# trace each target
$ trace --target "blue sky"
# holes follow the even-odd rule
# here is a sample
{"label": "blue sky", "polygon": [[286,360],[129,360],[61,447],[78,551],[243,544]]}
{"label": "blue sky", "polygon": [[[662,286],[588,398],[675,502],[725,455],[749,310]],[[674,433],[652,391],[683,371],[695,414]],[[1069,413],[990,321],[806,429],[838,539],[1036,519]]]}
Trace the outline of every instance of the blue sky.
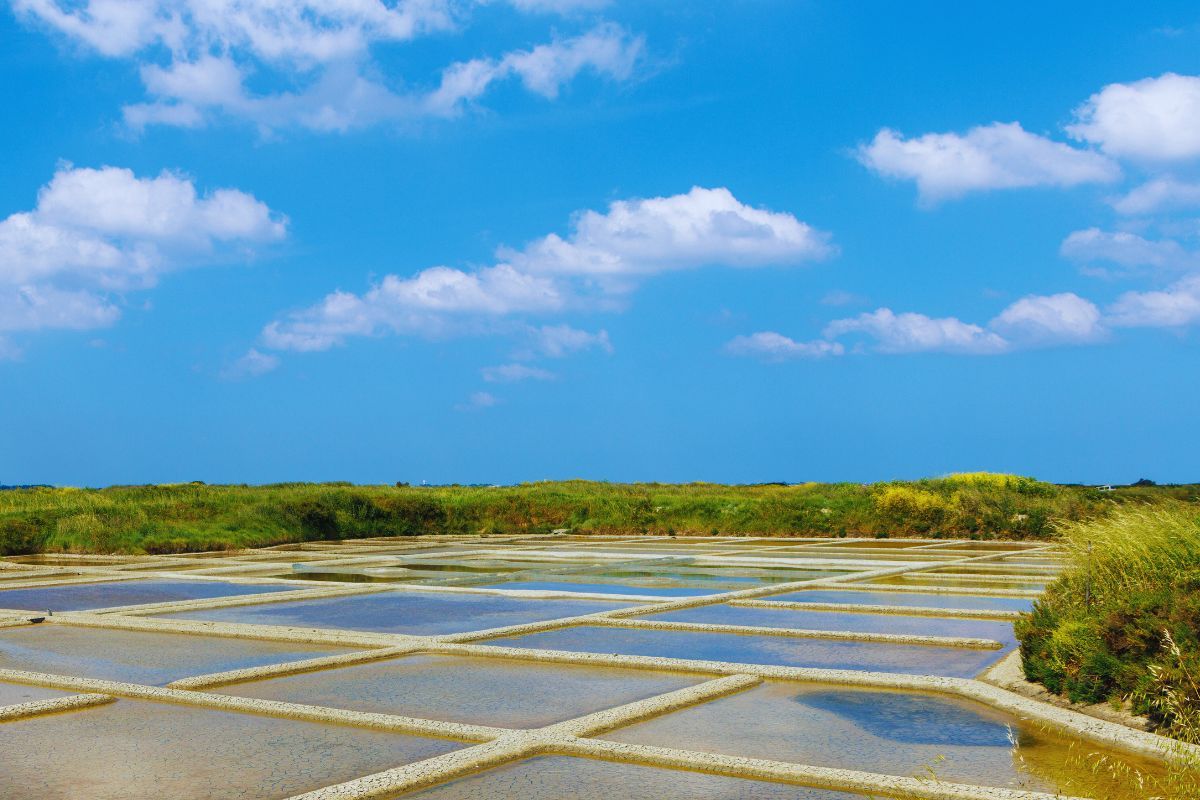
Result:
{"label": "blue sky", "polygon": [[0,14],[3,179],[0,183],[0,395],[0,483],[103,484],[178,481],[511,482],[552,478],[683,481],[882,480],[988,468],[1076,482],[1200,480],[1195,401],[1200,385],[1200,15],[1193,4],[1163,2],[1100,13],[1094,3],[1022,4],[472,0],[12,0]]}

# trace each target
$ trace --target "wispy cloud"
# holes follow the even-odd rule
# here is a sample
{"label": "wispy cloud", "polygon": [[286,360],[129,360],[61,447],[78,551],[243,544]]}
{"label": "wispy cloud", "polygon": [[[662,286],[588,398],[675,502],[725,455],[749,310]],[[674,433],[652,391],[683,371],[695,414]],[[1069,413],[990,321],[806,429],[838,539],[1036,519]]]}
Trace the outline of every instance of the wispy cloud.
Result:
{"label": "wispy cloud", "polygon": [[496,383],[510,383],[528,380],[547,381],[555,379],[555,374],[547,370],[525,364],[514,363],[481,368],[481,376],[485,382]]}
{"label": "wispy cloud", "polygon": [[815,359],[842,355],[844,351],[843,344],[821,339],[805,342],[799,342],[776,332],[765,331],[736,337],[726,344],[725,351],[730,355],[761,358],[770,361],[781,361],[797,359]]}
{"label": "wispy cloud", "polygon": [[261,376],[278,368],[281,360],[273,354],[262,353],[256,349],[252,348],[222,371],[220,376],[226,380],[239,380]]}
{"label": "wispy cloud", "polygon": [[[424,88],[407,76],[387,74],[372,57],[375,47],[405,43],[426,35],[452,33],[464,25],[474,4],[449,0],[299,0],[290,4],[269,0],[240,0],[235,4],[213,4],[204,0],[147,0],[141,2],[13,0],[18,14],[110,58],[128,59],[139,65],[146,98],[123,108],[125,123],[135,131],[150,125],[197,127],[222,118],[248,121],[265,130],[296,127],[319,131],[344,131],[384,122],[455,116],[499,82],[515,77],[532,94],[553,100],[579,74],[589,72],[620,82],[632,77],[645,52],[644,39],[610,22],[597,22],[576,36],[555,36],[529,49],[515,49],[494,58],[479,58],[447,64],[437,85]],[[578,14],[601,6],[584,0],[515,0],[510,6],[520,12]],[[250,83],[274,89],[255,93]]]}
{"label": "wispy cloud", "polygon": [[483,391],[479,391],[471,394],[465,402],[455,405],[455,410],[463,412],[475,412],[485,410],[499,404],[500,400],[490,393]]}

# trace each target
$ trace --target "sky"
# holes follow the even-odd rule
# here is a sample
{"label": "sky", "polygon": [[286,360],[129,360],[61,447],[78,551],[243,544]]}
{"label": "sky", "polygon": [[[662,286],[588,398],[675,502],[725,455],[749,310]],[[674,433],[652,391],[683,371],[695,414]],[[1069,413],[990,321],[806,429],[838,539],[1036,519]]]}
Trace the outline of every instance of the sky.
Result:
{"label": "sky", "polygon": [[188,481],[257,483],[296,480],[498,483],[574,478],[623,481],[878,481],[987,469],[1083,483],[1200,481],[1200,13],[1194,3],[912,3],[757,0],[0,0],[0,415],[0,483],[78,485]]}

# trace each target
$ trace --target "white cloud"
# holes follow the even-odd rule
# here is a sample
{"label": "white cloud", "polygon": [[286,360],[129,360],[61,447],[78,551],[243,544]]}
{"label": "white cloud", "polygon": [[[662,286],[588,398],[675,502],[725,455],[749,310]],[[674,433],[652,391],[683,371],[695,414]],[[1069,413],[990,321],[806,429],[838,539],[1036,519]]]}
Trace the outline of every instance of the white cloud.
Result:
{"label": "white cloud", "polygon": [[1200,183],[1186,183],[1167,176],[1153,179],[1132,189],[1126,194],[1112,201],[1112,207],[1121,214],[1130,215],[1148,214],[1160,211],[1200,206]]}
{"label": "white cloud", "polygon": [[887,308],[880,308],[874,312],[864,313],[856,317],[832,321],[824,328],[823,335],[828,339],[835,339],[848,334],[865,334],[875,339],[880,353],[909,353],[934,351],[969,354],[987,354],[1005,352],[1010,344],[1000,336],[977,325],[966,323],[956,318],[933,318],[913,312],[897,314]]}
{"label": "white cloud", "polygon": [[15,213],[0,221],[0,330],[87,329],[112,325],[121,313],[105,292],[134,290],[152,286],[164,271],[222,256],[229,248],[243,248],[280,239],[286,234],[286,221],[252,196],[234,189],[220,189],[202,196],[188,178],[165,172],[153,178],[138,178],[132,171],[115,167],[77,168],[65,164],[40,191],[34,210]]}
{"label": "white cloud", "polygon": [[39,194],[37,212],[41,221],[50,224],[91,230],[101,234],[203,249],[215,241],[239,240],[266,241],[283,238],[287,222],[274,216],[268,207],[253,197],[237,190],[220,189],[200,198],[192,182],[180,176],[165,172],[154,178],[137,178],[131,170],[111,167],[98,169],[78,168],[61,169]]}
{"label": "white cloud", "polygon": [[[249,121],[265,130],[294,126],[320,131],[343,131],[383,122],[455,115],[497,82],[514,76],[534,94],[553,100],[566,83],[587,70],[615,81],[629,80],[642,56],[645,41],[608,22],[574,37],[558,37],[529,49],[514,50],[497,58],[480,58],[448,65],[436,89],[422,90],[418,82],[388,73],[372,59],[372,48],[458,27],[473,4],[446,0],[149,0],[82,0],[14,0],[18,12],[110,57],[132,59],[139,65],[147,99],[123,108],[125,123],[135,131],[153,124],[194,128],[221,116]],[[519,0],[511,5],[519,11],[568,13],[597,6],[584,0]],[[253,93],[246,84],[251,77],[257,85],[293,87],[264,93]]]}
{"label": "white cloud", "polygon": [[1200,158],[1200,77],[1167,73],[1159,77],[1144,79],[1130,83],[1116,83],[1108,85],[1092,96],[1075,111],[1076,123],[1066,128],[1073,137],[1100,146],[1105,152],[1115,156],[1151,161],[1167,161]]}
{"label": "white cloud", "polygon": [[1120,174],[1119,167],[1112,161],[1096,153],[1079,149],[1027,132],[1017,123],[994,123],[972,128],[965,134],[949,133],[930,133],[907,139],[891,129],[881,129],[871,143],[859,146],[857,155],[861,163],[884,176],[915,181],[922,201],[928,202],[959,197],[971,191],[1042,186],[1068,187],[1088,183],[1104,183],[1116,180]]}
{"label": "white cloud", "polygon": [[276,369],[280,364],[280,359],[275,355],[262,353],[256,349],[252,348],[221,372],[221,377],[227,380],[235,380],[260,376]]}
{"label": "white cloud", "polygon": [[263,330],[263,341],[268,347],[300,351],[321,351],[342,343],[350,336],[367,336],[393,333],[438,336],[448,332],[453,318],[484,316],[497,317],[520,312],[547,312],[562,308],[563,299],[555,285],[545,278],[523,274],[504,264],[471,272],[440,266],[427,269],[410,278],[389,275],[361,296],[340,291],[329,295],[317,305],[288,315],[283,319],[271,323]]}
{"label": "white cloud", "polygon": [[1180,327],[1200,323],[1200,275],[1190,275],[1176,282],[1164,290],[1124,293],[1106,309],[1108,321],[1114,326],[1127,327]]}
{"label": "white cloud", "polygon": [[736,337],[726,344],[725,351],[731,355],[757,357],[772,361],[779,361],[804,358],[811,359],[843,355],[844,347],[841,343],[824,340],[816,340],[809,342],[799,342],[779,333],[766,331]]}
{"label": "white cloud", "polygon": [[527,89],[549,99],[556,98],[562,86],[587,68],[616,80],[625,80],[631,77],[637,62],[644,50],[644,40],[640,37],[631,37],[616,24],[604,24],[579,37],[537,46],[528,51],[519,51],[505,55],[500,64],[518,76]]}
{"label": "white cloud", "polygon": [[1110,262],[1126,268],[1147,267],[1162,269],[1178,267],[1195,261],[1195,257],[1184,249],[1178,242],[1171,240],[1149,240],[1130,232],[1109,232],[1094,228],[1072,232],[1060,245],[1060,253],[1065,257],[1080,262]]}
{"label": "white cloud", "polygon": [[529,380],[547,381],[555,379],[556,375],[548,370],[517,363],[486,367],[481,370],[482,377],[485,382],[496,383],[508,383]]}
{"label": "white cloud", "polygon": [[480,391],[471,394],[467,401],[456,405],[455,409],[459,411],[468,412],[479,411],[496,406],[501,401],[489,392]]}
{"label": "white cloud", "polygon": [[588,210],[575,216],[571,232],[565,239],[554,233],[531,243],[521,250],[501,249],[499,255],[523,271],[532,273],[593,276],[649,275],[666,271],[713,265],[748,267],[789,264],[824,258],[835,252],[828,234],[812,228],[790,214],[751,207],[739,202],[727,188],[694,188],[686,194],[613,202],[606,213]]}
{"label": "white cloud", "polygon": [[610,0],[508,0],[509,4],[519,10],[531,13],[553,13],[566,14],[581,11],[596,10],[610,5]]}
{"label": "white cloud", "polygon": [[393,3],[380,0],[89,0],[78,3],[53,0],[13,0],[17,11],[35,18],[107,56],[130,56],[157,45],[176,53],[243,50],[267,61],[325,62],[362,55],[373,42],[405,41],[423,33],[452,27],[451,3],[446,0],[402,0]]}
{"label": "white cloud", "polygon": [[561,358],[578,352],[595,349],[611,354],[614,350],[606,330],[590,332],[574,328],[566,324],[544,326],[530,331],[533,341],[533,348],[538,354],[553,358]]}
{"label": "white cloud", "polygon": [[0,284],[46,279],[63,273],[108,287],[121,288],[153,282],[155,276],[180,258],[213,252],[220,244],[266,242],[284,237],[287,222],[253,197],[237,190],[221,189],[201,198],[190,180],[165,172],[154,178],[138,178],[131,170],[111,167],[97,169],[63,166],[39,193],[37,207],[31,212],[16,213],[0,222]]}
{"label": "white cloud", "polygon": [[[876,352],[893,354],[931,352],[989,355],[1040,347],[1091,344],[1107,340],[1113,327],[1181,327],[1200,324],[1200,274],[1191,274],[1163,290],[1125,293],[1103,311],[1093,302],[1071,292],[1027,296],[1007,306],[984,327],[952,317],[933,318],[917,313],[896,313],[886,307],[851,318],[831,321],[823,330],[823,340],[799,342],[777,333],[767,332],[734,338],[725,348],[735,355],[754,355],[770,360],[842,354],[841,345],[837,340],[848,335],[861,334],[873,338]],[[833,345],[840,349],[825,350]]]}
{"label": "white cloud", "polygon": [[12,332],[54,329],[83,330],[106,327],[116,322],[120,315],[118,308],[100,295],[85,290],[63,290],[47,285],[26,285],[13,287],[0,287],[0,331]]}
{"label": "white cloud", "polygon": [[974,355],[992,355],[1039,347],[1092,344],[1107,339],[1110,327],[1176,327],[1200,322],[1200,274],[1176,282],[1164,292],[1127,292],[1103,312],[1092,302],[1071,292],[1027,296],[1007,306],[984,327],[952,317],[934,318],[918,313],[896,313],[886,307],[850,318],[831,321],[823,330],[823,339],[803,343],[772,331],[737,337],[726,345],[726,352],[778,361],[789,359],[843,354],[842,337],[859,334],[873,338],[875,352],[894,354],[940,352]]}
{"label": "white cloud", "polygon": [[526,89],[549,99],[555,99],[564,85],[586,70],[614,80],[629,79],[644,49],[644,40],[640,37],[632,37],[619,26],[610,23],[600,25],[585,34],[570,39],[558,39],[525,51],[514,51],[498,59],[478,59],[454,64],[443,71],[441,85],[422,99],[421,104],[430,113],[443,116],[457,113],[463,104],[479,99],[493,83],[511,76],[518,76]]}
{"label": "white cloud", "polygon": [[1105,334],[1099,309],[1091,302],[1073,293],[1061,293],[1047,296],[1030,295],[1017,301],[1006,308],[990,322],[989,327],[1014,343],[1030,345],[1092,342],[1103,338]]}
{"label": "white cloud", "polygon": [[[524,314],[541,315],[610,307],[610,297],[633,291],[637,278],[662,271],[711,265],[753,266],[790,263],[831,253],[828,237],[788,214],[744,206],[726,189],[693,189],[686,195],[614,202],[605,215],[591,210],[574,216],[572,233],[565,239],[553,233],[520,251],[500,247],[496,265],[469,271],[442,266],[430,268],[408,278],[390,274],[362,295],[337,291],[312,307],[287,314],[264,328],[262,341],[266,347],[302,351],[326,350],[352,337],[392,333],[435,337],[463,331],[495,332],[501,320]],[[607,332],[590,333],[562,324],[529,328],[529,352],[556,358],[591,347],[611,351]],[[509,323],[507,332],[522,328]]]}
{"label": "white cloud", "polygon": [[194,61],[177,61],[166,66],[150,65],[142,68],[142,79],[153,101],[125,107],[125,123],[136,131],[153,124],[197,127],[215,113],[248,120],[268,129],[296,126],[324,132],[351,130],[390,120],[454,116],[483,95],[493,84],[516,75],[526,88],[549,99],[555,98],[562,86],[586,70],[614,80],[629,79],[643,49],[643,39],[631,36],[618,26],[605,23],[578,37],[551,41],[527,51],[515,51],[497,59],[480,59],[452,64],[443,71],[439,88],[424,92],[415,88],[398,93],[377,77],[365,77],[357,63],[333,62],[297,91],[255,96],[245,87],[246,73],[228,54],[203,56]]}

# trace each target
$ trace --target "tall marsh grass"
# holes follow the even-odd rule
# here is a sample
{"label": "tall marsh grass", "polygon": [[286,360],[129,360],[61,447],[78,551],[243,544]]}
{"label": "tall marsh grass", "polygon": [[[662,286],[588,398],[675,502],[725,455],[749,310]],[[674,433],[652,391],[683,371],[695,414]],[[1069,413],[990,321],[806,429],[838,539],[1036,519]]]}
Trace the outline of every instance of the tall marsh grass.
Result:
{"label": "tall marsh grass", "polygon": [[1112,596],[1121,596],[1131,591],[1142,592],[1152,587],[1168,585],[1180,577],[1200,569],[1200,505],[1168,503],[1156,506],[1131,505],[1110,516],[1089,521],[1085,524],[1063,525],[1059,540],[1068,557],[1069,568],[1066,575],[1077,600],[1086,602],[1089,588],[1092,602],[1102,603]]}
{"label": "tall marsh grass", "polygon": [[1200,737],[1200,624],[1200,505],[1171,502],[1155,507],[1135,505],[1120,508],[1109,516],[1062,526],[1060,540],[1068,556],[1070,566],[1035,605],[1032,615],[1017,624],[1026,677],[1077,702],[1130,703],[1135,711],[1146,714],[1157,730],[1184,740]]}

